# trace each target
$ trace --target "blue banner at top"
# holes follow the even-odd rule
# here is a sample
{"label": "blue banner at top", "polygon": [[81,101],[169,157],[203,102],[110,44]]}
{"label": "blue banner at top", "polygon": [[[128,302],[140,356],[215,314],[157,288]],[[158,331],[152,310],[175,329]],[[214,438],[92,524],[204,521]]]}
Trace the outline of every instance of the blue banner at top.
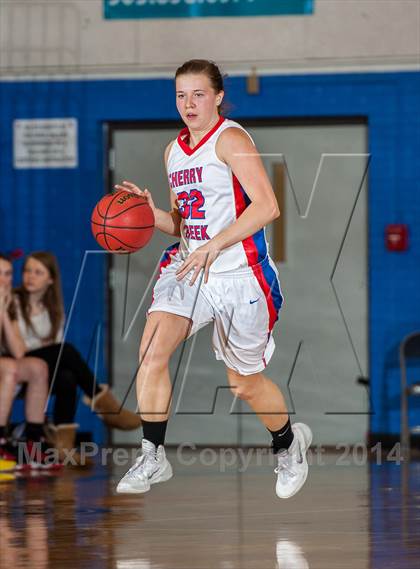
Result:
{"label": "blue banner at top", "polygon": [[104,0],[104,14],[106,19],[188,18],[199,17],[236,17],[278,15],[312,14],[314,0]]}

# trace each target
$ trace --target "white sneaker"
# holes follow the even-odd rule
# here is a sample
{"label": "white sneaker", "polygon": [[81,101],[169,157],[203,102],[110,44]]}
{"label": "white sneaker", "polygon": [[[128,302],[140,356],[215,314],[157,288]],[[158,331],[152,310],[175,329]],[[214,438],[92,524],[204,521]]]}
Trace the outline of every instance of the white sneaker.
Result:
{"label": "white sneaker", "polygon": [[155,445],[146,439],[142,439],[142,454],[128,471],[118,484],[116,489],[117,493],[143,493],[149,491],[152,484],[169,480],[173,476],[172,468],[166,457],[164,447],[161,445],[156,449]]}
{"label": "white sneaker", "polygon": [[297,423],[292,425],[294,436],[293,442],[289,449],[277,454],[278,460],[278,467],[274,470],[277,474],[276,493],[279,498],[289,498],[298,492],[305,482],[308,474],[308,465],[306,457],[306,453],[312,441],[312,433],[310,428],[306,425],[302,423]]}

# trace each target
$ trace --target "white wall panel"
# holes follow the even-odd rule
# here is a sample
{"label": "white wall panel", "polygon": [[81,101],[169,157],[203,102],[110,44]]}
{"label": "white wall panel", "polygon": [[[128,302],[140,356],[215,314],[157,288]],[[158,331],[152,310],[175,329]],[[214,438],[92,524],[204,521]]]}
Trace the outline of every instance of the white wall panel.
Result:
{"label": "white wall panel", "polygon": [[223,65],[227,71],[248,70],[253,63],[261,70],[279,71],[352,68],[381,67],[403,68],[419,66],[420,42],[420,2],[416,0],[315,0],[314,15],[286,17],[176,19],[154,20],[103,20],[103,0],[0,0],[0,69],[7,74],[31,72],[41,74],[46,72],[139,73],[151,72],[171,73],[176,65],[191,57],[204,57],[214,59]]}
{"label": "white wall panel", "polygon": [[312,19],[306,19],[305,52],[306,58],[313,54],[315,58],[366,57],[400,57],[420,53],[420,3],[416,0],[346,0],[342,1],[332,0],[322,0],[317,3],[317,17]]}

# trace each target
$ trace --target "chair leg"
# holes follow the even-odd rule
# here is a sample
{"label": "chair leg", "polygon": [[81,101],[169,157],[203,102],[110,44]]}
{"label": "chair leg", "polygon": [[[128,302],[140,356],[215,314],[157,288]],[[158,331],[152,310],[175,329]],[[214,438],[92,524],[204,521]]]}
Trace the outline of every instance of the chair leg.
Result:
{"label": "chair leg", "polygon": [[408,395],[405,387],[401,394],[401,453],[404,460],[410,460],[410,434],[408,420]]}

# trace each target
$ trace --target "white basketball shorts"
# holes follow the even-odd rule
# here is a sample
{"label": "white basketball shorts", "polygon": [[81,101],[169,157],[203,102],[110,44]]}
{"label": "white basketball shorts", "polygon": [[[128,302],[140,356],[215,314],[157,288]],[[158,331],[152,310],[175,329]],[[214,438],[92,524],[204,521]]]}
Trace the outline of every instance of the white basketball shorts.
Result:
{"label": "white basketball shorts", "polygon": [[200,273],[193,286],[189,285],[193,270],[180,281],[176,280],[176,270],[183,264],[178,251],[179,242],[166,249],[160,262],[158,278],[153,290],[153,300],[147,314],[154,311],[164,311],[183,316],[192,320],[188,338],[209,323],[214,322],[212,343],[216,358],[223,361],[225,365],[242,375],[248,375],[262,371],[270,360],[275,348],[275,344],[271,333],[283,301],[277,269],[268,255],[261,263],[252,267],[246,267],[236,272],[210,273],[206,285]]}

